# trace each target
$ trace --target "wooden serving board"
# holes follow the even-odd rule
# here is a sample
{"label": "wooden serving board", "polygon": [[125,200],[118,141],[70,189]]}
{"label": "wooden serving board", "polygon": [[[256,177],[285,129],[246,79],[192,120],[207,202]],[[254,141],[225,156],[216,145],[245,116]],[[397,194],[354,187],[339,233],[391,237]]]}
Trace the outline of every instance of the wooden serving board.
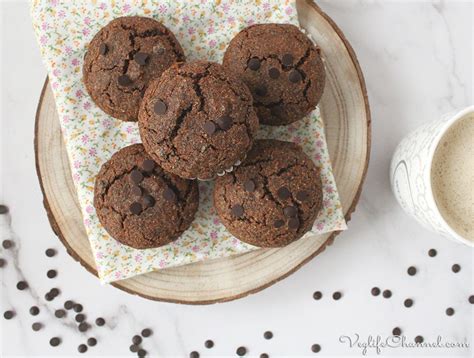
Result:
{"label": "wooden serving board", "polygon": [[[298,15],[301,25],[319,45],[326,60],[327,80],[325,92],[320,105],[321,113],[326,125],[326,133],[335,176],[345,215],[348,221],[358,201],[368,165],[370,148],[370,115],[366,89],[362,73],[353,50],[341,31],[321,9],[310,0],[297,0]],[[261,290],[290,275],[331,244],[337,232],[299,240],[284,248],[259,250],[227,258],[207,261],[145,274],[114,283],[114,287],[149,299],[188,304],[206,304],[233,300]],[[94,258],[84,228],[61,131],[51,88],[46,80],[36,114],[35,146],[37,173],[44,197],[44,205],[53,229],[67,249],[68,253],[90,272],[96,274]]]}

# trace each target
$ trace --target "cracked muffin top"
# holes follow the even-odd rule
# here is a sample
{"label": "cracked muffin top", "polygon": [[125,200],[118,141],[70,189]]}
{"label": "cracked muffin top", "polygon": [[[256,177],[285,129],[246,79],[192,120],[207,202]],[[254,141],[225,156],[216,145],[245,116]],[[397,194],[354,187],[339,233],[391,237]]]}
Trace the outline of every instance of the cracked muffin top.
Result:
{"label": "cracked muffin top", "polygon": [[124,148],[114,154],[101,168],[95,183],[94,204],[100,222],[111,236],[123,244],[138,249],[158,247],[167,244],[176,239],[191,225],[199,204],[198,182],[183,179],[168,173],[158,166],[145,151],[143,145],[136,144]]}
{"label": "cracked muffin top", "polygon": [[139,111],[139,128],[141,137],[146,150],[155,161],[166,170],[186,179],[210,179],[229,170],[243,159],[252,146],[254,136],[258,128],[258,119],[252,105],[252,96],[245,84],[217,63],[200,61],[174,64],[158,79],[152,81],[146,92]]}
{"label": "cracked muffin top", "polygon": [[255,108],[261,124],[270,125],[286,125],[301,119],[315,108],[322,95],[325,82],[325,72],[324,65],[320,56],[320,51],[307,36],[300,31],[296,26],[287,24],[257,24],[245,28],[232,39],[225,53],[223,63],[225,67],[232,71],[247,84],[253,95]]}
{"label": "cracked muffin top", "polygon": [[185,57],[182,49],[172,32],[159,22],[147,17],[132,16],[116,18],[100,30],[91,41],[84,59],[83,72],[83,80],[87,90],[95,103],[105,112],[115,118],[126,121],[137,121],[139,103],[149,82],[160,75],[175,62],[184,61]]}
{"label": "cracked muffin top", "polygon": [[231,173],[217,179],[214,191],[214,205],[218,214],[228,231],[244,242],[261,247],[282,247],[298,239],[311,229],[323,204],[322,184],[319,170],[312,161],[302,150],[299,146],[293,143],[275,140],[257,140],[243,163]]}

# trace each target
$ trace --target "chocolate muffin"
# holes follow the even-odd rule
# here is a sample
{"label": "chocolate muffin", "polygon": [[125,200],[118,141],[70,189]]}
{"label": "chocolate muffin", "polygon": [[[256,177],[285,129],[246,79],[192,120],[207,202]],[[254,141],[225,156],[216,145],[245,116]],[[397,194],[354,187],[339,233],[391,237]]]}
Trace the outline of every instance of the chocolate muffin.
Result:
{"label": "chocolate muffin", "polygon": [[315,108],[322,95],[325,82],[325,72],[324,65],[320,56],[320,51],[307,36],[300,31],[296,26],[287,24],[257,24],[244,29],[232,39],[225,53],[223,63],[225,67],[235,72],[248,86],[252,92],[256,109],[261,124],[272,125],[286,125],[301,119]]}
{"label": "chocolate muffin", "polygon": [[293,143],[275,140],[257,140],[243,163],[231,173],[217,179],[214,191],[214,206],[224,225],[237,238],[247,243],[261,247],[279,247],[284,246],[298,239],[311,229],[322,206],[322,186],[320,171],[299,146]]}
{"label": "chocolate muffin", "polygon": [[116,18],[98,32],[91,41],[84,59],[83,72],[83,80],[87,90],[95,103],[106,113],[116,118],[126,121],[137,121],[139,103],[147,86],[151,79],[158,77],[171,65],[178,61],[184,61],[185,57],[182,49],[172,32],[163,25],[152,18],[133,16]]}
{"label": "chocolate muffin", "polygon": [[95,183],[94,204],[99,220],[110,235],[123,244],[139,249],[158,247],[169,243],[178,238],[191,224],[198,208],[199,200],[198,186],[196,182],[186,180],[166,172],[156,164],[146,152],[142,144],[136,144],[124,148],[117,152],[101,168]]}
{"label": "chocolate muffin", "polygon": [[253,138],[258,128],[258,119],[252,105],[252,99],[249,89],[238,79],[217,63],[200,61],[188,63],[178,63],[169,68],[161,77],[150,84],[142,101],[139,114],[139,128],[141,137],[146,150],[156,162],[166,170],[184,178],[210,179],[224,172],[243,159],[252,146]]}

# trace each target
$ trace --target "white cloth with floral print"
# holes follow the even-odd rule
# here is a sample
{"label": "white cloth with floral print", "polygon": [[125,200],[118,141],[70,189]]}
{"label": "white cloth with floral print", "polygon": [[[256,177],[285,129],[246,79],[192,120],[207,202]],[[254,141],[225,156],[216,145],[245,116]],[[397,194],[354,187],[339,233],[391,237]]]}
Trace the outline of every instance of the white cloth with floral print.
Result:
{"label": "white cloth with floral print", "polygon": [[[34,0],[31,7],[32,21],[55,98],[60,122],[86,229],[94,255],[100,280],[105,283],[123,279],[163,268],[247,252],[258,248],[244,243],[232,236],[219,221],[211,205],[212,183],[200,182],[201,203],[196,219],[190,228],[175,242],[160,248],[139,250],[122,245],[108,235],[99,222],[93,206],[93,190],[95,177],[101,165],[111,157],[120,148],[140,141],[136,124],[115,120],[96,107],[87,93],[82,82],[82,64],[86,47],[96,32],[114,18],[121,16],[138,15],[153,17],[173,31],[183,47],[188,60],[203,59],[219,62],[228,43],[241,29],[255,23],[287,23],[298,24],[294,0],[188,0],[184,1],[166,0],[105,1],[95,0]],[[320,234],[332,231],[347,229],[333,176],[324,133],[323,123],[317,109],[306,119],[285,127],[263,128],[258,137],[270,137],[293,141],[302,145],[306,153],[321,167],[324,187],[324,208],[309,235]]]}

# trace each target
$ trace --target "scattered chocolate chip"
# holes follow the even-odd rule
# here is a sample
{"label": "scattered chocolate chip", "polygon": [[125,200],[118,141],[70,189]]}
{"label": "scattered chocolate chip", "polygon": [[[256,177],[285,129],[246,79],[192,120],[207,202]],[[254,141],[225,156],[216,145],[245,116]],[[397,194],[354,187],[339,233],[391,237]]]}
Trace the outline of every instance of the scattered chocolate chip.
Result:
{"label": "scattered chocolate chip", "polygon": [[435,257],[437,255],[437,251],[435,249],[431,249],[428,251],[428,255],[431,257]]}
{"label": "scattered chocolate chip", "polygon": [[211,340],[206,340],[204,344],[206,348],[210,349],[214,347],[214,342]]}
{"label": "scattered chocolate chip", "polygon": [[257,71],[260,68],[261,64],[259,59],[257,58],[251,58],[248,62],[247,66],[249,66],[247,67],[253,71]]}
{"label": "scattered chocolate chip", "polygon": [[192,351],[189,356],[191,358],[199,358],[200,356],[200,354],[196,351]]}
{"label": "scattered chocolate chip", "polygon": [[462,267],[458,264],[454,264],[452,267],[452,271],[455,273],[456,273],[460,272],[461,268]]}
{"label": "scattered chocolate chip", "polygon": [[311,347],[312,352],[317,353],[321,351],[321,346],[318,344],[313,344]]}
{"label": "scattered chocolate chip", "polygon": [[130,212],[135,215],[139,215],[142,211],[142,205],[140,203],[136,202],[135,202],[130,205]]}
{"label": "scattered chocolate chip", "polygon": [[384,290],[383,293],[383,297],[386,298],[390,298],[392,296],[392,292],[389,290]]}
{"label": "scattered chocolate chip", "polygon": [[95,346],[97,343],[97,339],[93,337],[91,337],[87,339],[87,345],[91,347]]}
{"label": "scattered chocolate chip", "polygon": [[4,267],[6,263],[6,260],[2,258],[0,258],[0,268]]}
{"label": "scattered chocolate chip", "polygon": [[203,125],[203,129],[206,134],[210,136],[210,135],[214,134],[216,130],[216,126],[214,122],[210,121],[208,121]]}
{"label": "scattered chocolate chip", "polygon": [[106,55],[109,49],[108,48],[107,44],[103,43],[99,46],[99,51],[100,55]]}
{"label": "scattered chocolate chip", "polygon": [[285,66],[291,66],[293,63],[294,59],[292,55],[290,54],[284,54],[282,58],[282,64]]}
{"label": "scattered chocolate chip", "polygon": [[48,270],[47,273],[47,277],[51,279],[56,277],[57,275],[57,271],[55,270]]}
{"label": "scattered chocolate chip", "polygon": [[307,201],[309,198],[309,193],[306,191],[298,191],[296,195],[296,199],[301,202]]}
{"label": "scattered chocolate chip", "polygon": [[315,291],[313,294],[313,299],[318,300],[320,300],[321,299],[323,295],[322,296],[322,292],[318,291]]}
{"label": "scattered chocolate chip", "polygon": [[417,343],[423,343],[424,339],[422,336],[418,335],[419,336],[416,336],[414,341]]}
{"label": "scattered chocolate chip", "polygon": [[274,227],[276,228],[280,228],[285,224],[284,220],[278,219],[274,221]]}
{"label": "scattered chocolate chip", "polygon": [[242,205],[236,204],[231,209],[232,214],[236,217],[239,218],[243,216],[244,214],[244,207],[243,209]]}
{"label": "scattered chocolate chip", "polygon": [[78,327],[79,331],[81,332],[85,332],[89,329],[89,325],[85,322],[81,322]]}
{"label": "scattered chocolate chip", "polygon": [[51,294],[51,292],[47,292],[49,293],[46,293],[44,297],[46,301],[51,301],[55,298],[54,295]]}
{"label": "scattered chocolate chip", "polygon": [[142,342],[142,337],[138,335],[136,335],[132,337],[132,342],[136,345],[140,345]]}
{"label": "scattered chocolate chip", "polygon": [[291,194],[287,187],[280,187],[277,191],[277,193],[278,197],[282,200],[286,200],[286,199],[290,198]]}
{"label": "scattered chocolate chip", "polygon": [[76,304],[73,306],[73,310],[77,313],[78,313],[83,311],[83,306],[80,304]]}
{"label": "scattered chocolate chip", "polygon": [[301,82],[303,78],[301,73],[297,70],[292,70],[289,74],[288,78],[290,82],[295,83]]}
{"label": "scattered chocolate chip", "polygon": [[381,292],[379,288],[377,287],[373,287],[371,290],[371,294],[374,296],[378,296],[380,293]]}
{"label": "scattered chocolate chip", "polygon": [[159,115],[162,115],[166,113],[167,109],[167,105],[161,100],[157,100],[154,105],[154,112]]}
{"label": "scattered chocolate chip", "polygon": [[133,185],[131,189],[131,192],[134,196],[141,197],[141,196],[143,193],[143,192],[142,188],[136,185]]}
{"label": "scattered chocolate chip", "polygon": [[238,356],[242,356],[246,355],[247,351],[247,349],[246,348],[241,346],[242,347],[238,347],[236,351],[236,353]]}
{"label": "scattered chocolate chip", "polygon": [[451,316],[453,316],[455,312],[456,311],[452,308],[450,307],[446,309],[446,315]]}
{"label": "scattered chocolate chip", "polygon": [[139,52],[134,55],[134,61],[141,66],[145,66],[146,65],[149,58],[149,54],[143,52]]}
{"label": "scattered chocolate chip", "polygon": [[412,299],[406,299],[404,302],[404,306],[408,308],[412,306],[414,302],[413,301]]}
{"label": "scattered chocolate chip", "polygon": [[288,222],[288,225],[289,229],[297,230],[299,227],[300,223],[298,218],[290,218]]}
{"label": "scattered chocolate chip", "polygon": [[10,240],[4,240],[2,243],[3,248],[5,249],[9,249],[13,247],[13,242]]}
{"label": "scattered chocolate chip", "polygon": [[137,356],[141,358],[146,356],[147,355],[147,351],[143,349],[139,349],[138,353],[137,351]]}
{"label": "scattered chocolate chip", "polygon": [[60,345],[61,341],[62,340],[58,337],[54,337],[52,338],[51,338],[49,342],[51,346],[55,347]]}
{"label": "scattered chocolate chip", "polygon": [[291,218],[291,217],[295,217],[298,213],[298,211],[296,207],[294,206],[287,206],[289,207],[285,207],[283,211],[285,216]]}
{"label": "scattered chocolate chip", "polygon": [[56,255],[56,250],[55,250],[51,248],[50,248],[46,250],[45,253],[47,257],[52,257]]}
{"label": "scattered chocolate chip", "polygon": [[155,169],[156,165],[155,161],[151,160],[152,159],[147,159],[143,161],[142,165],[142,169],[147,172],[150,173]]}
{"label": "scattered chocolate chip", "polygon": [[268,340],[272,339],[273,337],[273,333],[271,331],[268,331],[264,332],[264,338]]}
{"label": "scattered chocolate chip", "polygon": [[20,290],[24,290],[28,288],[28,283],[25,281],[19,281],[16,286],[17,289]]}
{"label": "scattered chocolate chip", "polygon": [[408,275],[413,276],[417,273],[417,269],[413,266],[410,266],[407,270]]}
{"label": "scattered chocolate chip", "polygon": [[396,336],[400,336],[401,334],[401,329],[399,327],[395,327],[392,331],[392,335]]}
{"label": "scattered chocolate chip", "polygon": [[283,115],[284,111],[281,105],[278,105],[274,107],[271,107],[270,111],[272,116],[279,117],[281,117]]}
{"label": "scattered chocolate chip", "polygon": [[244,185],[244,189],[248,192],[254,192],[256,187],[255,183],[252,179],[245,181]]}
{"label": "scattered chocolate chip", "polygon": [[141,333],[142,337],[147,338],[151,336],[153,332],[152,331],[151,329],[147,328],[146,328],[141,331]]}
{"label": "scattered chocolate chip", "polygon": [[11,319],[15,316],[15,312],[11,310],[8,310],[4,312],[4,315],[3,315],[6,320],[10,320]]}
{"label": "scattered chocolate chip", "polygon": [[124,74],[122,75],[120,75],[117,80],[119,85],[122,86],[128,86],[133,83],[132,82],[132,81],[128,75]]}
{"label": "scattered chocolate chip", "polygon": [[255,94],[258,96],[262,97],[267,95],[268,91],[266,87],[267,86],[261,85],[257,85],[259,86],[255,87]]}
{"label": "scattered chocolate chip", "polygon": [[150,208],[148,207],[153,207],[155,203],[155,199],[150,195],[145,195],[143,199],[143,201],[145,205],[145,207]]}
{"label": "scattered chocolate chip", "polygon": [[332,296],[334,300],[340,300],[338,299],[342,298],[342,294],[338,291],[335,291],[337,292],[334,292]]}
{"label": "scattered chocolate chip", "polygon": [[468,299],[469,303],[474,304],[474,295],[471,295]]}
{"label": "scattered chocolate chip", "polygon": [[228,130],[232,127],[233,123],[233,119],[229,116],[226,115],[219,118],[218,117],[217,123],[220,129],[224,130]]}
{"label": "scattered chocolate chip", "polygon": [[260,354],[260,358],[269,358],[269,355],[265,353],[261,353],[263,354]]}
{"label": "scattered chocolate chip", "polygon": [[136,184],[138,184],[142,182],[144,178],[143,174],[139,171],[140,170],[135,169],[130,173],[130,179]]}
{"label": "scattered chocolate chip", "polygon": [[57,288],[53,288],[50,290],[50,294],[54,297],[53,298],[57,297],[60,293],[60,290]]}
{"label": "scattered chocolate chip", "polygon": [[32,330],[36,332],[42,329],[43,325],[42,324],[38,322],[34,322],[32,325]]}
{"label": "scattered chocolate chip", "polygon": [[74,306],[74,302],[70,300],[67,300],[64,304],[64,308],[68,310],[72,309]]}
{"label": "scattered chocolate chip", "polygon": [[138,352],[139,348],[139,346],[137,345],[132,344],[129,348],[130,351],[134,353]]}
{"label": "scattered chocolate chip", "polygon": [[66,311],[62,309],[59,309],[55,311],[55,317],[58,318],[62,318],[66,316]]}
{"label": "scattered chocolate chip", "polygon": [[33,306],[29,309],[29,313],[33,316],[35,316],[39,314],[40,312],[39,308],[37,306]]}
{"label": "scattered chocolate chip", "polygon": [[175,202],[177,197],[175,192],[174,191],[174,190],[169,187],[168,187],[164,189],[163,194],[163,198],[168,201]]}
{"label": "scattered chocolate chip", "polygon": [[276,79],[280,76],[280,72],[277,68],[273,67],[269,69],[268,73],[270,78],[275,79]]}
{"label": "scattered chocolate chip", "polygon": [[0,205],[0,215],[2,215],[8,213],[9,210],[7,206],[3,205]]}
{"label": "scattered chocolate chip", "polygon": [[86,316],[84,314],[80,313],[75,316],[75,321],[79,323],[83,322],[84,320],[85,322]]}
{"label": "scattered chocolate chip", "polygon": [[97,326],[104,326],[105,324],[105,320],[103,318],[99,317],[100,318],[97,318],[95,322]]}
{"label": "scattered chocolate chip", "polygon": [[78,347],[78,352],[81,353],[85,353],[88,349],[88,347],[84,344],[80,344]]}

